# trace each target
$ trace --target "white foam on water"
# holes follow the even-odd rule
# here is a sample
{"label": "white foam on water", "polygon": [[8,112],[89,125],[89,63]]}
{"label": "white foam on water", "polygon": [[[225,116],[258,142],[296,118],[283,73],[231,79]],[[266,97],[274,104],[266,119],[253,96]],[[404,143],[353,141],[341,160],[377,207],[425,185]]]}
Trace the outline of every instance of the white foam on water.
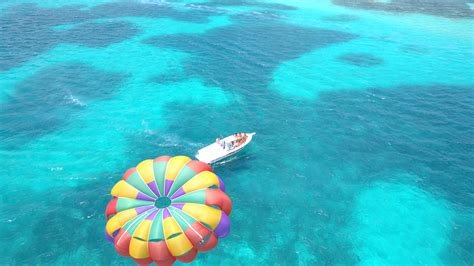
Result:
{"label": "white foam on water", "polygon": [[81,100],[76,97],[75,97],[71,94],[68,95],[63,98],[65,99],[67,104],[76,105],[74,106],[84,107],[88,105],[84,103]]}

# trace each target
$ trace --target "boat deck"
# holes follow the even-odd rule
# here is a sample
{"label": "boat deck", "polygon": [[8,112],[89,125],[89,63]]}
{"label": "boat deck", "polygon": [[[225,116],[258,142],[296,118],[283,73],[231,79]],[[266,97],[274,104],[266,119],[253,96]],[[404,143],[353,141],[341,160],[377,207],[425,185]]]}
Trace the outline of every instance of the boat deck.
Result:
{"label": "boat deck", "polygon": [[[196,156],[197,159],[208,164],[216,162],[229,156],[243,149],[247,144],[251,142],[252,138],[255,133],[248,133],[246,142],[235,148],[231,150],[227,150],[223,148],[215,142],[199,150]],[[229,143],[237,139],[234,135],[232,135],[220,140]]]}

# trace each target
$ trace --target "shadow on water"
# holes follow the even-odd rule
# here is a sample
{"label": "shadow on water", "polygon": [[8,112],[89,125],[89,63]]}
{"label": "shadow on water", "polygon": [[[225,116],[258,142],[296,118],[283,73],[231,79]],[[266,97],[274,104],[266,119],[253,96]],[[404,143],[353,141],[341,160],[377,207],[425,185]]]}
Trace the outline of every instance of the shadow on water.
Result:
{"label": "shadow on water", "polygon": [[213,169],[225,168],[224,167],[231,170],[241,170],[249,167],[244,166],[247,165],[253,160],[256,158],[256,154],[253,153],[246,150],[243,150],[229,157],[217,162],[212,164]]}

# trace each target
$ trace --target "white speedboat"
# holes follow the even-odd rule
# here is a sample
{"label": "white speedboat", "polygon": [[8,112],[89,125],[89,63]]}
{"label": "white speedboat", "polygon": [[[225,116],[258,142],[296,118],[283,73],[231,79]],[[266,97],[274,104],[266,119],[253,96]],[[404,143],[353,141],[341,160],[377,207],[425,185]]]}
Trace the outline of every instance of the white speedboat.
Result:
{"label": "white speedboat", "polygon": [[234,154],[240,151],[252,141],[252,137],[257,133],[254,132],[252,133],[245,133],[247,137],[244,142],[243,141],[240,145],[236,145],[232,148],[228,148],[228,144],[239,139],[239,138],[234,135],[229,136],[225,138],[219,140],[199,150],[195,156],[199,160],[208,164],[211,164],[221,160]]}

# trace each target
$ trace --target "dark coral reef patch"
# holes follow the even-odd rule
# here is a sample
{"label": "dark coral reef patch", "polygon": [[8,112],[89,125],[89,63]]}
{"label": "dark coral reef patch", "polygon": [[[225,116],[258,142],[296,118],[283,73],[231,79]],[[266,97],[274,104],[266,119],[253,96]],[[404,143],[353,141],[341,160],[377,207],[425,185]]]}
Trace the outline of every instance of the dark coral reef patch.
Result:
{"label": "dark coral reef patch", "polygon": [[91,101],[111,98],[127,76],[125,75],[98,70],[85,64],[77,63],[68,63],[45,68],[16,86],[12,97],[2,104],[0,111],[0,145],[10,148],[16,148],[32,140],[61,128],[72,115],[85,107]]}
{"label": "dark coral reef patch", "polygon": [[175,48],[192,54],[191,58],[185,64],[185,73],[191,77],[196,76],[213,86],[244,91],[250,89],[259,89],[266,88],[271,80],[271,76],[275,69],[284,61],[295,59],[307,52],[337,43],[350,41],[357,36],[343,32],[323,29],[302,27],[281,22],[277,20],[258,19],[244,16],[239,16],[234,24],[224,27],[211,30],[203,34],[187,34],[163,36],[152,38],[146,42],[155,46]]}
{"label": "dark coral reef patch", "polygon": [[373,55],[366,53],[347,53],[338,57],[338,60],[353,65],[363,67],[369,67],[382,64],[384,60]]}
{"label": "dark coral reef patch", "polygon": [[441,0],[400,0],[384,1],[362,0],[331,0],[336,4],[350,7],[366,9],[379,10],[394,12],[403,12],[418,13],[455,18],[474,18],[474,11],[469,6],[470,0],[453,0],[449,1]]}
{"label": "dark coral reef patch", "polygon": [[[199,10],[179,11],[167,5],[117,2],[99,5],[89,9],[84,9],[78,5],[70,5],[57,8],[42,8],[33,4],[23,4],[14,6],[6,10],[0,18],[0,35],[3,39],[0,43],[0,72],[19,66],[32,58],[53,48],[60,43],[72,43],[94,47],[103,47],[135,36],[140,31],[132,23],[121,21],[113,21],[101,23],[94,20],[107,18],[136,17],[149,17],[158,18],[165,17],[178,20],[200,23],[206,22],[209,12]],[[71,25],[75,26],[68,30],[56,31],[54,27],[62,25]]]}

